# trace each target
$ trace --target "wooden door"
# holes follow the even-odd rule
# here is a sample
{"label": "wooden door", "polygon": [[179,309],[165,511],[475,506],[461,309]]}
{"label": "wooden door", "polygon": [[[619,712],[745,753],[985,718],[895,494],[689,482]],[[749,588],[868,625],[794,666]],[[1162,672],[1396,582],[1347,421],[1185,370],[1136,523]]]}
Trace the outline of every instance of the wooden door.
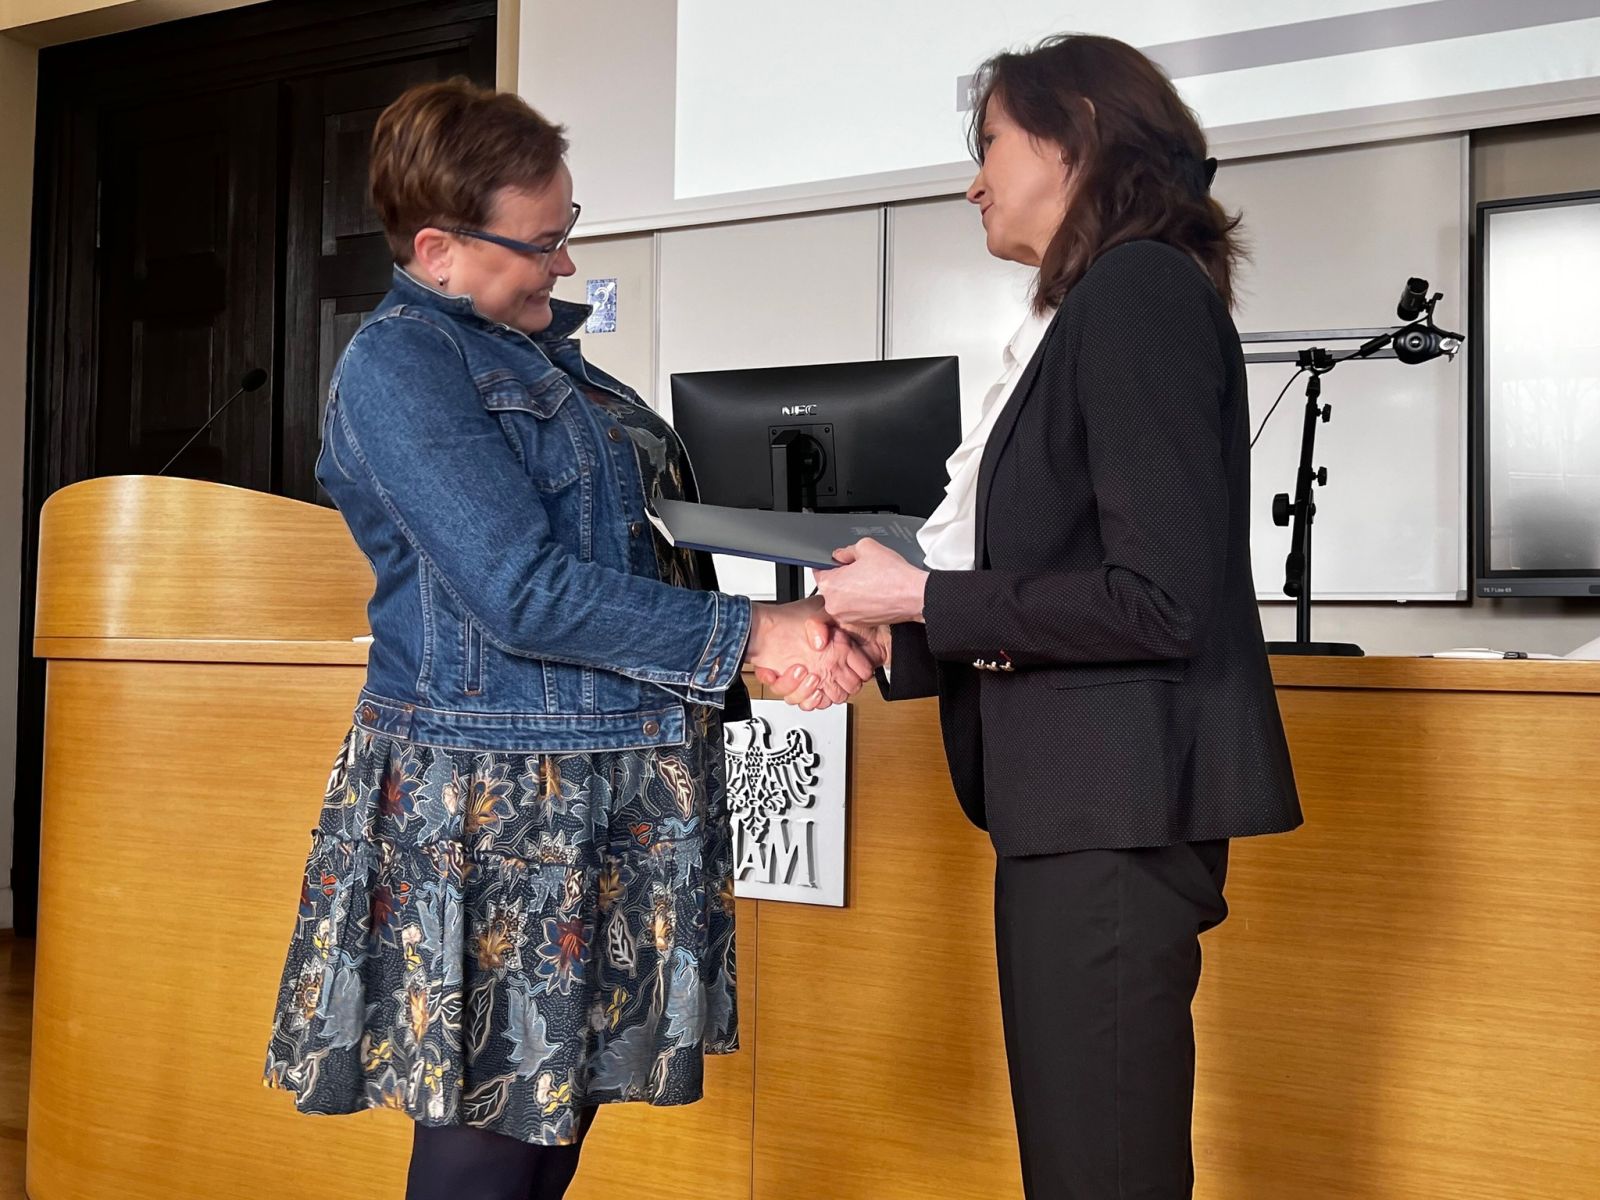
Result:
{"label": "wooden door", "polygon": [[206,96],[148,104],[107,114],[100,191],[101,333],[95,466],[97,474],[155,474],[175,456],[169,473],[271,491],[275,431],[273,382],[240,398],[179,456],[180,449],[236,392],[246,371],[273,368],[277,218],[277,89],[268,83]]}
{"label": "wooden door", "polygon": [[320,428],[334,364],[355,330],[390,287],[393,259],[370,199],[368,184],[369,153],[372,130],[381,111],[409,86],[457,75],[472,76],[485,68],[473,60],[483,55],[487,45],[477,44],[448,53],[324,74],[289,84],[290,141],[285,306],[283,493],[299,499],[327,501],[313,478]]}

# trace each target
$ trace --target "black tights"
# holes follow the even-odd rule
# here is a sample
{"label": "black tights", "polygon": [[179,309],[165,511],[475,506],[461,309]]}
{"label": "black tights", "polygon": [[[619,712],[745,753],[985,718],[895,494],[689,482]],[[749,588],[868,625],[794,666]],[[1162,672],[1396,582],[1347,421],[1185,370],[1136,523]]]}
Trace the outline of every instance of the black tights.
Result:
{"label": "black tights", "polygon": [[432,1127],[416,1124],[405,1200],[560,1200],[576,1172],[582,1143],[598,1109],[591,1107],[580,1110],[576,1142],[566,1146],[532,1145],[507,1136],[466,1125]]}

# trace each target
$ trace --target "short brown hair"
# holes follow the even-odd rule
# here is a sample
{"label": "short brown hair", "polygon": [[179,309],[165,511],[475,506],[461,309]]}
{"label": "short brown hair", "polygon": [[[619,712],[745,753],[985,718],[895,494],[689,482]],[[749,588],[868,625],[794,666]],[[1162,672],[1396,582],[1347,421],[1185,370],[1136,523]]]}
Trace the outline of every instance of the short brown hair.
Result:
{"label": "short brown hair", "polygon": [[415,234],[425,227],[447,225],[482,227],[489,219],[495,195],[504,186],[537,191],[557,173],[568,147],[564,128],[549,122],[515,94],[485,89],[459,78],[409,88],[380,115],[373,134],[370,163],[371,196],[397,263],[404,265],[412,259]]}
{"label": "short brown hair", "polygon": [[1038,312],[1057,307],[1098,257],[1119,244],[1138,239],[1156,239],[1187,253],[1202,267],[1226,304],[1233,304],[1232,274],[1244,254],[1237,215],[1230,216],[1207,192],[1215,162],[1206,158],[1206,142],[1198,120],[1157,65],[1133,46],[1102,36],[1067,34],[1050,37],[1026,52],[997,54],[980,69],[969,136],[973,157],[982,163],[982,131],[988,104],[998,97],[1004,109],[1025,132],[1058,145],[1075,175],[1070,210],[1043,255],[1035,297]]}

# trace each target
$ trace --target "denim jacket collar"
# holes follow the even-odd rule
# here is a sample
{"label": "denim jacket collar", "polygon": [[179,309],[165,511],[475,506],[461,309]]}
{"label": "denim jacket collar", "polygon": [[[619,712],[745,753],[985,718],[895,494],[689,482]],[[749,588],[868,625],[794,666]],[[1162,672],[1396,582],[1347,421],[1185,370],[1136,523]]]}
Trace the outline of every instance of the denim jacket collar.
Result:
{"label": "denim jacket collar", "polygon": [[[397,264],[393,269],[393,293],[403,303],[419,305],[447,313],[460,319],[474,320],[497,326],[502,323],[493,321],[479,312],[470,296],[448,294],[420,281]],[[526,335],[532,340],[540,343],[565,341],[582,328],[592,311],[592,307],[551,298],[553,319],[549,327],[540,332]]]}

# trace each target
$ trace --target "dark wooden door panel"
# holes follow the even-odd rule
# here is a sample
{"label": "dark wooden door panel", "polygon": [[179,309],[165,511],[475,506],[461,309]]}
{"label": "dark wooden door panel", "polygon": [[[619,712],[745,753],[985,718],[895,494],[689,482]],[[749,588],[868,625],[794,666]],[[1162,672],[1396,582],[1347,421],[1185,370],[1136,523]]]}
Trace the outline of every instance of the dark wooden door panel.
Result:
{"label": "dark wooden door panel", "polygon": [[[100,203],[101,332],[95,474],[155,473],[230,399],[247,369],[272,367],[275,335],[277,232],[277,89],[269,84],[209,96],[206,103],[165,102],[108,114],[104,127]],[[276,423],[270,386],[238,400],[172,465],[171,473],[270,491]]]}
{"label": "dark wooden door panel", "polygon": [[370,141],[375,123],[382,110],[409,86],[468,73],[473,57],[465,47],[452,53],[319,75],[290,84],[291,144],[286,252],[289,283],[285,313],[283,493],[301,499],[326,501],[313,477],[320,427],[334,365],[353,333],[390,287],[393,257],[371,204],[368,179]]}

